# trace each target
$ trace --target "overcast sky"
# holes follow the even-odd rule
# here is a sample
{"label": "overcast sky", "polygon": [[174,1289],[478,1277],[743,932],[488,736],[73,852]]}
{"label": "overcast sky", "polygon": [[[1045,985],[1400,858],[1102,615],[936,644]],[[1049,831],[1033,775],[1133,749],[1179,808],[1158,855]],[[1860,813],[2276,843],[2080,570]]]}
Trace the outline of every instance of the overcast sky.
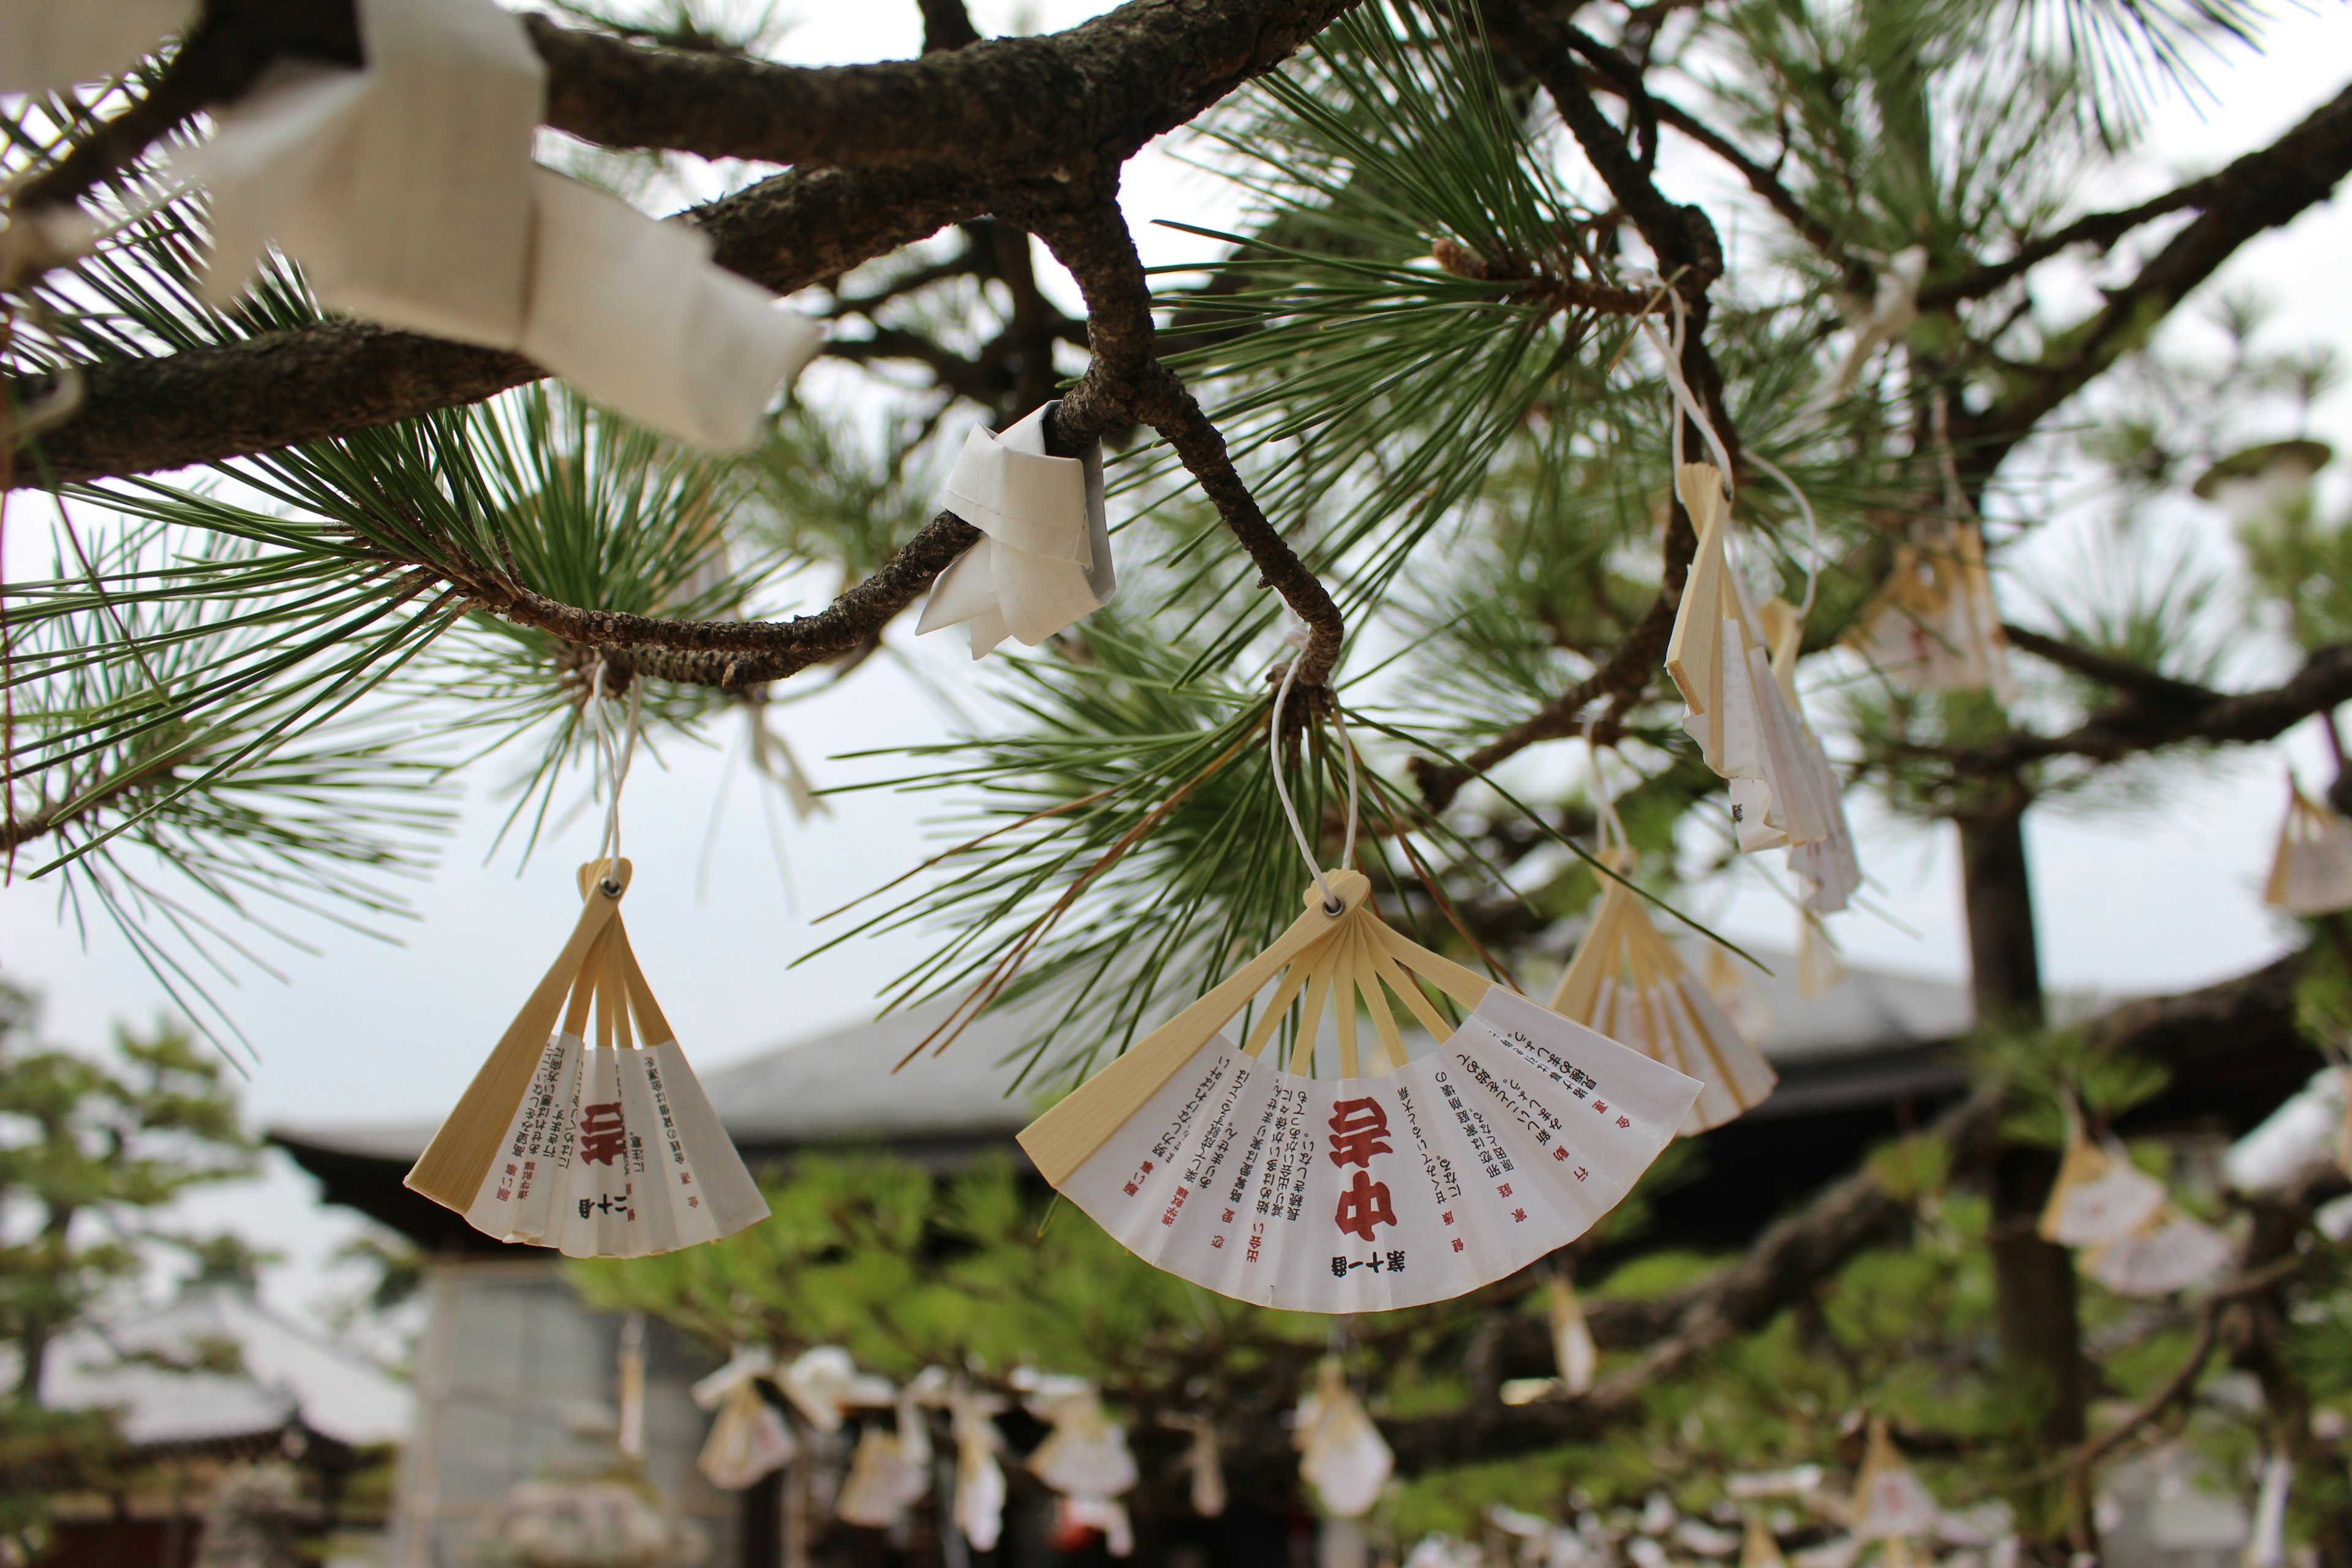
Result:
{"label": "overcast sky", "polygon": [[[924,951],[916,933],[856,942],[788,970],[814,942],[809,915],[844,902],[919,858],[940,802],[874,794],[836,797],[831,816],[772,837],[751,780],[738,774],[724,815],[712,826],[726,753],[681,751],[638,766],[626,795],[625,847],[638,866],[629,924],[647,974],[694,1059],[713,1064],[872,1015],[877,991]],[[245,1094],[262,1123],[430,1121],[447,1110],[561,942],[577,909],[570,869],[593,849],[593,814],[583,813],[519,876],[513,850],[491,853],[503,805],[486,777],[467,801],[465,824],[395,947],[331,929],[313,932],[319,954],[283,954],[287,983],[249,978],[233,1005],[263,1057]],[[2278,952],[2284,935],[2256,898],[2281,808],[2282,751],[2260,747],[2133,817],[2097,823],[2038,813],[2030,825],[2045,972],[2053,986],[2112,993],[2178,989],[2242,971]],[[2112,205],[2264,142],[2338,89],[2352,47],[2352,18],[2334,5],[2279,20],[2268,53],[2211,72],[2217,104],[2164,103],[2147,160],[2128,188],[2084,194],[2086,205]],[[79,936],[60,925],[52,891],[22,882],[0,891],[0,971],[45,992],[52,1038],[96,1045],[116,1019],[152,1017],[160,991],[110,930]],[[1958,979],[1965,963],[1952,853],[1946,833],[1893,826],[1858,808],[1875,913],[1847,914],[1832,926],[1850,960]],[[777,721],[823,785],[875,776],[881,764],[828,760],[845,752],[939,737],[950,721],[900,662],[877,659],[842,689],[782,709]],[[2300,340],[2352,348],[2352,308],[2339,281],[2352,246],[2352,216],[2331,205],[2249,246],[2224,276],[2259,288],[2281,307],[2274,347]],[[265,1182],[209,1196],[196,1211],[296,1255],[270,1281],[273,1297],[303,1307],[326,1289],[317,1263],[352,1225],[311,1203],[306,1181],[279,1167]],[[1234,205],[1216,184],[1155,148],[1130,165],[1124,201],[1151,260],[1198,255],[1197,243],[1146,226],[1157,216],[1215,225]],[[912,53],[919,42],[914,5],[824,6],[781,46],[783,58],[816,64]],[[1759,881],[1744,879],[1700,897],[1734,936],[1783,947],[1790,936],[1786,907]],[[972,677],[958,633],[916,642],[902,622],[893,646],[946,690],[968,689]],[[985,29],[1060,26],[1107,5],[976,6]],[[40,504],[11,507],[11,576],[46,566]],[[2352,420],[2342,395],[2318,409],[2312,432],[2352,450]],[[2165,523],[2225,551],[2220,520],[2184,503]],[[2286,746],[2316,785],[2322,748],[2307,725]],[[1678,195],[1706,196],[1712,172],[1670,163]],[[2032,547],[2042,570],[2065,559],[2068,522]],[[1521,759],[1526,774],[1571,764],[1555,746]]]}

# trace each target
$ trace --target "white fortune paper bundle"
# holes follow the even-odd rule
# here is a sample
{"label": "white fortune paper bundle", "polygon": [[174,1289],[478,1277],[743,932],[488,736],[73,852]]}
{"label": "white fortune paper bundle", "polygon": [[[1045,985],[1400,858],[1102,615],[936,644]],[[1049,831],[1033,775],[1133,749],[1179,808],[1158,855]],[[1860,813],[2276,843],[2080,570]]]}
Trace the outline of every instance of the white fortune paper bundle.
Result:
{"label": "white fortune paper bundle", "polygon": [[[1020,1142],[1046,1180],[1143,1259],[1219,1293],[1263,1306],[1328,1313],[1381,1310],[1449,1299],[1516,1271],[1573,1240],[1622,1199],[1681,1124],[1701,1084],[1411,942],[1379,919],[1361,872],[1327,873],[1337,912],[1310,887],[1305,912],[1272,946],[1096,1075],[1022,1131]],[[1336,1004],[1338,1078],[1320,1080],[1264,1058],[1280,1023],[1304,994],[1293,1067],[1307,1069],[1326,1001]],[[1408,1062],[1391,994],[1441,1044],[1435,1054]],[[1220,1031],[1267,985],[1279,982],[1239,1047]],[[1378,1068],[1361,1070],[1358,997],[1371,1016]],[[1425,981],[1467,1015],[1459,1028],[1449,1026],[1421,986]]]}
{"label": "white fortune paper bundle", "polygon": [[1008,637],[1034,647],[1109,601],[1116,585],[1108,530],[1100,444],[1076,458],[1050,456],[1045,447],[1045,423],[1058,404],[1049,403],[1000,434],[973,428],[937,502],[980,531],[982,537],[939,577],[917,626],[919,635],[956,625],[966,625],[973,658],[982,658]]}
{"label": "white fortune paper bundle", "polygon": [[796,1457],[797,1447],[782,1417],[759,1390],[759,1379],[775,1374],[773,1355],[764,1349],[739,1350],[727,1364],[693,1385],[692,1399],[700,1407],[717,1414],[697,1460],[697,1467],[715,1487],[734,1491],[748,1488]]}
{"label": "white fortune paper bundle", "polygon": [[2309,799],[2290,777],[2288,803],[2264,893],[2265,903],[2298,915],[2318,915],[2352,908],[2352,824],[2325,805]]}
{"label": "white fortune paper bundle", "polygon": [[1301,1452],[1300,1476],[1313,1486],[1326,1513],[1336,1518],[1357,1519],[1370,1512],[1392,1470],[1394,1455],[1348,1384],[1339,1358],[1328,1355],[1320,1367],[1316,1389],[1303,1397],[1296,1413],[1294,1441]]}
{"label": "white fortune paper bundle", "polygon": [[1863,1540],[1895,1540],[1932,1534],[1942,1516],[1935,1500],[1893,1445],[1885,1420],[1874,1416],[1869,1424],[1866,1453],[1851,1505],[1853,1534]]}
{"label": "white fortune paper bundle", "polygon": [[[1768,1097],[1777,1083],[1777,1074],[1726,1016],[1707,990],[1654,926],[1638,895],[1615,876],[1604,876],[1601,898],[1586,934],[1550,1002],[1551,1010],[1698,1080],[1703,1087],[1678,1131],[1689,1135],[1724,1124]],[[1604,851],[1601,859],[1611,871],[1630,870],[1633,858],[1622,852]]]}
{"label": "white fortune paper bundle", "polygon": [[[569,940],[404,1182],[497,1239],[554,1247],[568,1256],[637,1257],[665,1252],[732,1234],[766,1217],[769,1211],[677,1043],[639,968],[618,912],[633,868],[626,859],[590,862],[578,874],[585,907]],[[595,1043],[585,1037],[592,1004],[595,1014]]]}
{"label": "white fortune paper bundle", "polygon": [[2227,1268],[2233,1254],[2225,1236],[2173,1205],[2161,1181],[2138,1170],[2121,1148],[2093,1142],[2077,1121],[2070,1130],[2068,1147],[2038,1228],[2044,1239],[2084,1249],[2083,1272],[2117,1293],[2139,1296],[2163,1295],[2206,1282]]}
{"label": "white fortune paper bundle", "polygon": [[213,247],[203,282],[207,300],[225,308],[242,291],[271,244],[298,262],[320,303],[389,326],[525,353],[590,396],[677,438],[723,450],[750,445],[774,390],[805,365],[823,340],[822,326],[713,263],[711,239],[690,224],[653,220],[617,198],[531,162],[545,92],[545,70],[519,16],[484,0],[357,0],[363,68],[286,60],[272,66],[244,96],[216,110],[212,139],[174,157],[174,172],[208,188]]}
{"label": "white fortune paper bundle", "polygon": [[1689,710],[1682,722],[1710,767],[1727,781],[1739,847],[1748,853],[1787,845],[1790,868],[1804,883],[1799,902],[1815,914],[1842,910],[1861,879],[1835,772],[1803,718],[1793,687],[1802,627],[1797,610],[1776,598],[1759,611],[1751,607],[1728,559],[1729,507],[1717,468],[1708,464],[1683,464],[1676,472],[1677,491],[1699,534],[1667,652],[1667,667]]}

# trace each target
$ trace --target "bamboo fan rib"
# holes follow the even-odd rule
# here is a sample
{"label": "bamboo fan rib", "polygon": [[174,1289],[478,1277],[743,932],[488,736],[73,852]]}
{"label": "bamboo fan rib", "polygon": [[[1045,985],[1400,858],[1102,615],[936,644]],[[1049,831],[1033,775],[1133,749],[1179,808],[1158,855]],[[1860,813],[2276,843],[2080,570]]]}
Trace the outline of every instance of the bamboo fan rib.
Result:
{"label": "bamboo fan rib", "polygon": [[1769,1096],[1778,1082],[1775,1071],[1725,1016],[1721,1007],[1653,924],[1637,893],[1609,877],[1590,928],[1549,1004],[1552,1011],[1701,1082],[1700,1091],[1678,1130],[1687,1136],[1730,1121]]}
{"label": "bamboo fan rib", "polygon": [[2290,778],[2289,799],[2264,895],[2264,902],[2299,915],[2319,915],[2352,907],[2352,824],[2326,805],[2312,800]]}
{"label": "bamboo fan rib", "polygon": [[[1274,944],[1033,1122],[1019,1139],[1045,1178],[1139,1257],[1210,1289],[1259,1305],[1321,1312],[1374,1311],[1451,1298],[1521,1268],[1576,1237],[1622,1199],[1679,1126],[1702,1085],[1675,1070],[1540,1007],[1393,932],[1369,904],[1370,882],[1359,872],[1327,875],[1343,907],[1331,916],[1310,888],[1307,910]],[[1291,1066],[1307,1068],[1327,1001],[1335,1012],[1339,1079],[1319,1080],[1265,1058],[1281,1024],[1302,999]],[[1442,1045],[1434,1054],[1408,1061],[1397,1005]],[[1273,994],[1238,1048],[1220,1031],[1271,985]],[[1458,1028],[1449,1024],[1423,985],[1449,999],[1466,1015]]]}
{"label": "bamboo fan rib", "polygon": [[639,967],[618,911],[633,871],[626,859],[580,868],[583,910],[567,943],[406,1179],[408,1185],[498,1239],[553,1247],[569,1256],[644,1257],[719,1238],[764,1219],[769,1210],[696,1079]]}

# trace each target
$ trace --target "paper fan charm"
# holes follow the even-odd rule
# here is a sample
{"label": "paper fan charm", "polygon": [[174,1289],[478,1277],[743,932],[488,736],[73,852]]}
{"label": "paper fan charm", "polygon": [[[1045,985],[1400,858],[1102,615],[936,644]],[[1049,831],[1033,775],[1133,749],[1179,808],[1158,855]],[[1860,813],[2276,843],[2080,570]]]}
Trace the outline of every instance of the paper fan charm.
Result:
{"label": "paper fan charm", "polygon": [[2093,1142],[2076,1122],[2072,1128],[2061,1168],[2038,1225],[2039,1233],[2045,1240],[2070,1247],[2094,1247],[2121,1239],[2134,1233],[2167,1203],[2163,1183],[2137,1169],[2121,1149]]}
{"label": "paper fan charm", "polygon": [[[618,911],[633,869],[626,859],[593,861],[579,871],[584,910],[565,945],[404,1182],[497,1239],[554,1247],[570,1256],[640,1257],[730,1236],[766,1217],[769,1210],[688,1066],[637,964]],[[584,1037],[593,1002],[597,1023],[594,1045]]]}
{"label": "paper fan charm", "polygon": [[1314,1488],[1326,1513],[1336,1518],[1358,1519],[1370,1510],[1393,1468],[1393,1454],[1347,1384],[1342,1366],[1337,1357],[1324,1359],[1315,1390],[1303,1398],[1297,1409],[1294,1439],[1302,1453],[1300,1473]]}
{"label": "paper fan charm", "polygon": [[2018,694],[2008,666],[2008,647],[1986,570],[1980,528],[1970,519],[1937,530],[1935,538],[1899,546],[1890,576],[1844,639],[1893,684],[1905,690],[1949,692],[1989,689],[2003,707],[2014,703]]}
{"label": "paper fan charm", "polygon": [[[1230,1298],[1317,1313],[1380,1310],[1451,1298],[1526,1267],[1577,1237],[1620,1201],[1673,1134],[1702,1086],[1674,1069],[1559,1016],[1391,931],[1370,905],[1367,878],[1344,869],[1324,876],[1335,910],[1310,887],[1307,910],[1273,945],[1029,1125],[1019,1140],[1047,1181],[1144,1259]],[[1304,994],[1297,1038],[1311,1043],[1327,1000],[1336,1004],[1339,1077],[1319,1080],[1263,1059],[1279,1024]],[[1407,1062],[1390,994],[1442,1045],[1434,1054]],[[1219,1031],[1269,984],[1279,982],[1239,1048]],[[1368,1075],[1359,1069],[1358,996],[1370,1012],[1381,1066]],[[1420,986],[1426,981],[1467,1014],[1459,1028],[1448,1025]]]}
{"label": "paper fan charm", "polygon": [[967,624],[973,658],[982,658],[1008,637],[1034,647],[1109,601],[1116,585],[1107,524],[1101,451],[1098,443],[1078,459],[1047,455],[1045,424],[1057,404],[1049,403],[999,435],[976,427],[971,433],[937,504],[979,529],[983,537],[940,576],[918,625],[918,635],[960,624]]}
{"label": "paper fan charm", "polygon": [[1884,1419],[1874,1417],[1870,1422],[1867,1451],[1852,1503],[1853,1533],[1863,1540],[1885,1540],[1927,1535],[1935,1530],[1942,1515],[1929,1492],[1895,1449]]}
{"label": "paper fan charm", "polygon": [[2081,1262],[2084,1272],[2107,1289],[2129,1296],[2158,1296],[2192,1288],[2218,1278],[2231,1264],[2232,1247],[2223,1234],[2184,1213],[2166,1199],[2131,1233],[2087,1250]]}
{"label": "paper fan charm", "polygon": [[[1777,1083],[1776,1072],[1727,1019],[1713,997],[1652,923],[1639,896],[1616,878],[1609,877],[1586,936],[1551,1000],[1551,1011],[1697,1079],[1703,1087],[1678,1131],[1689,1135],[1724,1124],[1768,1097]],[[1620,870],[1632,867],[1630,853],[1603,851],[1604,863],[1614,857]]]}
{"label": "paper fan charm", "polygon": [[2326,805],[2306,797],[2290,777],[2288,809],[2282,826],[2263,899],[2267,904],[2300,915],[2318,915],[2352,908],[2352,824]]}

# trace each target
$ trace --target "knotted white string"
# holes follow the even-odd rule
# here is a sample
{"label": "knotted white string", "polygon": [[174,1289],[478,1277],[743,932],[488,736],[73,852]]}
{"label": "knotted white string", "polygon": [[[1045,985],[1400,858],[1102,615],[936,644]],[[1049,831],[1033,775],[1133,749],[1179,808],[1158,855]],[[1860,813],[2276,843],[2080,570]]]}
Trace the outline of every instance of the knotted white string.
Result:
{"label": "knotted white string", "polygon": [[[1286,784],[1281,753],[1282,714],[1295,679],[1298,655],[1305,647],[1307,635],[1305,626],[1295,624],[1285,637],[1295,650],[1277,689],[1269,720],[1269,754],[1274,783],[1286,819],[1319,892],[1326,914],[1335,916],[1341,912],[1345,903],[1330,887],[1312,841],[1306,833]],[[1352,865],[1359,819],[1359,777],[1354,750],[1335,702],[1333,718],[1342,746],[1348,785],[1348,808],[1340,867],[1345,869]]]}
{"label": "knotted white string", "polygon": [[620,795],[633,760],[639,727],[641,684],[632,681],[625,717],[615,712],[615,705],[604,690],[605,665],[600,658],[592,674],[591,696],[594,715],[593,741],[598,789],[606,795],[607,811],[596,858],[606,866],[604,880],[607,892],[617,891],[621,842]]}

